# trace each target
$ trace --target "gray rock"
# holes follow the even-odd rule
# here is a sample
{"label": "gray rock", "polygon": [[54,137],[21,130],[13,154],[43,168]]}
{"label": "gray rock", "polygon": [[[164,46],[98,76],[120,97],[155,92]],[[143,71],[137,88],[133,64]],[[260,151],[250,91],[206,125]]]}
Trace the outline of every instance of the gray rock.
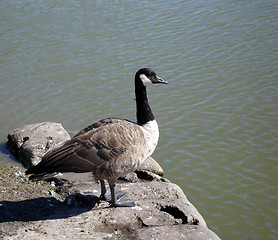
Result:
{"label": "gray rock", "polygon": [[148,171],[160,176],[163,176],[164,174],[164,172],[160,165],[151,157],[149,157],[149,158],[145,160],[143,164],[139,166],[138,171]]}
{"label": "gray rock", "polygon": [[217,235],[207,228],[202,226],[194,225],[177,225],[173,226],[159,226],[147,228],[144,228],[136,230],[134,235],[134,239],[141,240],[151,239],[168,240],[174,239],[175,240],[220,240],[220,239]]}
{"label": "gray rock", "polygon": [[25,169],[18,167],[1,166],[0,177],[4,180],[0,182],[0,188],[4,191],[0,191],[0,239],[26,239],[30,240],[43,239],[116,239],[120,240],[133,239],[143,240],[148,239],[164,239],[219,240],[218,236],[207,228],[204,220],[194,206],[190,203],[181,189],[173,183],[156,182],[118,183],[116,191],[128,192],[123,198],[129,198],[135,200],[136,206],[131,208],[110,208],[108,202],[99,200],[100,185],[97,181],[77,180],[69,182],[64,180],[55,180],[55,182],[30,182],[24,174]]}
{"label": "gray rock", "polygon": [[62,126],[60,123],[42,122],[44,123],[38,123],[27,125],[23,127],[15,129],[8,135],[8,140],[7,145],[10,152],[14,155],[16,159],[24,165],[29,167],[30,166],[35,165],[40,161],[42,156],[49,150],[61,143],[71,138],[70,137],[66,130]]}
{"label": "gray rock", "polygon": [[[95,229],[95,239],[98,239],[99,233],[103,233],[106,228],[106,233],[113,239],[196,239],[204,239],[219,240],[218,236],[208,229],[203,218],[194,206],[190,203],[180,187],[172,183],[166,183],[153,181],[149,182],[123,183],[117,183],[116,191],[126,192],[125,198],[135,200],[136,206],[131,208],[108,208],[109,204],[104,201],[98,201],[96,197],[100,195],[100,186],[94,181],[73,181],[71,186],[69,192],[74,192],[78,191],[78,194],[74,194],[65,200],[68,205],[74,207],[86,206],[91,201],[92,207],[91,214],[86,213],[79,215],[79,221],[83,220],[88,229]],[[102,231],[98,232],[100,228]]]}
{"label": "gray rock", "polygon": [[162,177],[152,172],[150,172],[154,170],[155,169],[151,169],[151,171],[145,170],[137,170],[134,172],[128,174],[119,178],[121,180],[127,181],[130,182],[137,182],[152,181],[169,182],[171,182],[165,178]]}
{"label": "gray rock", "polygon": [[[121,193],[125,192],[122,199],[132,199],[137,206],[129,208],[110,208],[108,201],[100,201],[100,184],[87,174],[79,175],[67,173],[68,180],[59,180],[51,186],[49,198],[37,198],[32,201],[32,196],[27,195],[22,199],[30,199],[19,202],[16,207],[21,206],[22,211],[17,211],[18,216],[14,216],[14,210],[12,202],[3,202],[7,216],[4,223],[18,222],[23,220],[31,226],[19,228],[13,235],[13,239],[63,239],[145,239],[184,239],[201,240],[206,239],[219,240],[218,236],[208,229],[205,221],[199,212],[188,200],[181,188],[162,177],[164,171],[153,158],[149,158],[138,170],[121,178],[116,185],[116,191]],[[9,150],[28,166],[38,163],[48,150],[70,138],[66,131],[62,128],[61,124],[53,123],[40,123],[26,126],[12,131],[8,137]],[[32,203],[40,210],[38,215],[30,214]],[[25,176],[23,181],[28,187],[29,181]],[[32,194],[33,190],[27,192]],[[56,185],[55,190],[52,189]]]}

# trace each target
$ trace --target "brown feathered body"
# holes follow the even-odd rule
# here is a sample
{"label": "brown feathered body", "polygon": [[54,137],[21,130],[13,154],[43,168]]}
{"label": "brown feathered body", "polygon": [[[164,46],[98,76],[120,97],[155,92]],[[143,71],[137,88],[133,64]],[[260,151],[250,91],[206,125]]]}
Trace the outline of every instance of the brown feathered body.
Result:
{"label": "brown feathered body", "polygon": [[157,125],[155,121],[152,124],[152,131],[148,131],[148,126],[145,127],[124,119],[108,118],[95,123],[83,129],[71,139],[65,142],[61,145],[46,153],[39,164],[28,169],[26,174],[36,173],[30,179],[37,180],[46,179],[47,173],[62,172],[75,172],[79,173],[86,172],[92,172],[93,176],[96,180],[106,180],[112,185],[119,177],[133,171],[147,158],[153,153],[158,141],[158,126],[157,129],[157,134],[153,125]]}

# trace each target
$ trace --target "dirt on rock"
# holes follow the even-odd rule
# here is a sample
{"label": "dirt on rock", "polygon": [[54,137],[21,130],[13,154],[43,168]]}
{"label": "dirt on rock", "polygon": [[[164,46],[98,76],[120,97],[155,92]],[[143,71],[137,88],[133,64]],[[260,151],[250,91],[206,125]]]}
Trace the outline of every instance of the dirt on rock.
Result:
{"label": "dirt on rock", "polygon": [[[0,239],[10,240],[61,239],[116,239],[120,240],[133,239],[170,239],[174,235],[176,240],[183,239],[204,239],[220,240],[217,236],[207,228],[204,220],[195,207],[189,202],[181,189],[176,185],[158,176],[151,181],[142,180],[138,181],[138,176],[151,178],[145,174],[139,174],[133,173],[132,177],[127,177],[128,181],[119,181],[116,185],[116,189],[119,193],[127,192],[122,198],[128,198],[135,201],[136,207],[126,207],[110,208],[109,202],[100,200],[100,184],[93,180],[75,180],[71,181],[54,178],[49,181],[32,182],[24,175],[25,169],[19,166],[0,165]],[[131,183],[130,179],[137,180]]]}
{"label": "dirt on rock", "polygon": [[[59,202],[57,199],[63,200],[67,193],[67,188],[61,189],[61,195],[56,193],[57,187],[54,182],[48,182],[44,181],[40,182],[30,182],[24,173],[25,169],[22,167],[7,165],[0,165],[0,235],[0,239],[2,239],[6,236],[11,236],[15,234],[18,228],[25,226],[28,230],[29,220],[34,219],[40,219],[42,215],[50,214],[56,211],[51,202],[56,201],[56,207],[58,207],[57,203]],[[62,202],[59,204],[63,205]]]}

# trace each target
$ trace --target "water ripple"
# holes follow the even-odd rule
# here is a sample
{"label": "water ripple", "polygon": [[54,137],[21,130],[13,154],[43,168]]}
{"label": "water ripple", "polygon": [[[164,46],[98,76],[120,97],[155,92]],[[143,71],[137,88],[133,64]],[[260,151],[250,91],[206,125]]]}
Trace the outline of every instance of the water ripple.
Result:
{"label": "water ripple", "polygon": [[209,226],[224,239],[258,239],[267,236],[271,239],[277,238],[277,180],[278,108],[277,59],[278,33],[275,19],[278,14],[277,4],[274,0],[260,1],[177,1],[141,2],[127,1],[76,1],[54,2],[50,1],[20,2],[11,0],[4,2],[0,11],[1,39],[0,133],[1,141],[5,142],[6,134],[12,129],[31,122],[50,121],[62,122],[67,129],[73,132],[103,117],[116,116],[135,120],[133,81],[135,71],[140,67],[150,66],[170,83],[166,86],[159,86],[148,89],[152,109],[159,122],[161,133],[159,145],[154,155],[164,169],[167,177],[180,185],[205,218]]}

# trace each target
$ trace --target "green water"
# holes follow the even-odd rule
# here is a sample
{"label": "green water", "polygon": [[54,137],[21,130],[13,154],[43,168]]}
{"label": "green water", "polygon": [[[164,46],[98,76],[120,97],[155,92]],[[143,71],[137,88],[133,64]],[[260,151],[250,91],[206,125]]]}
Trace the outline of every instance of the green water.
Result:
{"label": "green water", "polygon": [[0,120],[0,142],[5,143],[8,132],[15,128],[34,122],[50,121],[61,122],[68,131],[75,131],[102,118],[113,116],[135,120],[135,109],[133,80],[135,72],[142,67],[151,67],[163,78],[170,83],[166,86],[155,86],[148,89],[150,103],[160,127],[160,142],[153,156],[164,169],[166,177],[179,185],[204,217],[209,227],[223,239],[278,239],[278,189],[277,185],[278,137],[278,1],[222,1],[218,0],[198,1],[72,1],[1,1],[0,16],[1,33]]}

